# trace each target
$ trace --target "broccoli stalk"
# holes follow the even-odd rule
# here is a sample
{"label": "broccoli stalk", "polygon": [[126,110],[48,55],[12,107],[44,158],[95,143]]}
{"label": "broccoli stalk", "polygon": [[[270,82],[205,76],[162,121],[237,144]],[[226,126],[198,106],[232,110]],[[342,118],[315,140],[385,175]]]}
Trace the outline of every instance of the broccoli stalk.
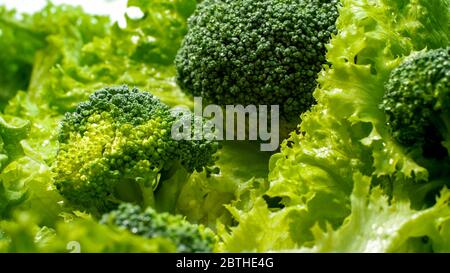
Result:
{"label": "broccoli stalk", "polygon": [[149,93],[123,87],[103,88],[91,95],[89,101],[79,104],[75,112],[67,113],[62,123],[59,137],[60,147],[54,169],[56,174],[55,183],[62,195],[75,207],[98,215],[116,208],[121,202],[132,202],[144,207],[155,206],[161,210],[173,212],[180,192],[190,174],[195,171],[210,171],[216,160],[215,155],[219,145],[215,142],[204,140],[174,140],[171,134],[172,126],[180,117],[172,113],[169,108]]}
{"label": "broccoli stalk", "polygon": [[174,165],[171,169],[167,171],[162,174],[162,179],[164,182],[157,188],[155,194],[159,195],[154,206],[158,211],[173,211],[173,209],[176,205],[177,199],[173,196],[179,196],[184,185],[189,178],[190,174],[180,163]]}

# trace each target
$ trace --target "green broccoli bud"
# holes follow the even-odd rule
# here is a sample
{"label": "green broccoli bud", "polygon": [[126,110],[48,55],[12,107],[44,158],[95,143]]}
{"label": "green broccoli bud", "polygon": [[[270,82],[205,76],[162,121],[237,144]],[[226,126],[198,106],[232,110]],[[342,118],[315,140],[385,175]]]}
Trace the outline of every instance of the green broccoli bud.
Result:
{"label": "green broccoli bud", "polygon": [[439,158],[447,156],[450,152],[450,53],[450,47],[417,53],[408,58],[399,66],[393,70],[385,86],[386,91],[380,107],[386,114],[388,124],[392,132],[393,137],[401,144],[408,147],[422,149],[425,156]]}
{"label": "green broccoli bud", "polygon": [[337,30],[335,25],[338,15],[339,0],[207,0],[198,5],[198,9],[189,20],[189,29],[176,58],[177,76],[178,83],[184,91],[195,96],[200,96],[213,103],[221,105],[279,105],[283,116],[287,121],[296,119],[314,103],[313,92],[317,84],[317,74],[325,63],[326,44]]}
{"label": "green broccoli bud", "polygon": [[[56,174],[55,181],[57,188],[66,199],[76,208],[99,214],[112,210],[122,202],[132,202],[145,206],[155,206],[162,210],[170,211],[174,209],[176,199],[184,183],[192,172],[205,170],[209,171],[214,164],[218,144],[212,141],[202,140],[174,140],[171,135],[172,125],[180,118],[171,112],[169,108],[149,93],[123,86],[101,89],[90,96],[89,101],[80,103],[75,112],[67,113],[62,123],[59,138],[60,145],[54,169]],[[156,197],[160,191],[161,198]]]}
{"label": "green broccoli bud", "polygon": [[154,209],[150,208],[143,210],[137,205],[125,204],[121,204],[118,209],[104,215],[101,220],[101,224],[112,225],[128,230],[132,233],[147,238],[164,238],[173,242],[177,246],[177,251],[182,253],[203,252],[212,252],[215,241],[214,233],[210,230],[201,225],[191,224],[180,215],[174,215],[167,213],[157,213]]}

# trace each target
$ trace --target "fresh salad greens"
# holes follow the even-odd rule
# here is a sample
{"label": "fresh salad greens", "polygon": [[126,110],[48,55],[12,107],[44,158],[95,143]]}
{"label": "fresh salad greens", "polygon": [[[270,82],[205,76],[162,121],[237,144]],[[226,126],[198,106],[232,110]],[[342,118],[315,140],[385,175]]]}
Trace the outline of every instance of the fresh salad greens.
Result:
{"label": "fresh salad greens", "polygon": [[[36,14],[21,14],[0,5],[0,252],[434,252],[450,252],[450,4],[449,0],[130,0],[127,5],[142,10],[142,16],[126,16],[126,26],[120,26],[106,17],[88,14],[79,7],[49,4]],[[261,152],[257,141],[174,140],[170,137],[172,124],[184,118],[174,110],[178,106],[194,108],[194,95],[216,104],[278,104],[288,129],[299,120],[297,128],[284,138],[279,151],[273,153]]]}

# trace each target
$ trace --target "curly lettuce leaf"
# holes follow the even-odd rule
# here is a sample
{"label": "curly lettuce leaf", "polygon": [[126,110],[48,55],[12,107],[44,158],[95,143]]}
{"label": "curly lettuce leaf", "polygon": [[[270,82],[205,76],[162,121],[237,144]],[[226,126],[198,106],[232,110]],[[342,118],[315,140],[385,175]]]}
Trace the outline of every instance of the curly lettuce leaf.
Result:
{"label": "curly lettuce leaf", "polygon": [[79,220],[69,223],[60,223],[56,228],[56,236],[50,239],[40,252],[48,252],[55,253],[73,251],[78,251],[78,245],[80,253],[165,253],[176,252],[176,247],[169,240],[162,238],[154,238],[150,239],[135,235],[125,230],[100,224],[93,220],[87,219],[85,220]]}
{"label": "curly lettuce leaf", "polygon": [[197,0],[176,0],[172,1],[160,0],[149,1],[141,0],[128,0],[128,7],[132,7],[139,8],[144,15],[140,18],[131,18],[127,15],[127,31],[133,35],[135,43],[134,51],[130,58],[149,63],[158,63],[164,65],[173,65],[176,54],[187,31],[187,18],[195,11]]}
{"label": "curly lettuce leaf", "polygon": [[3,110],[9,100],[15,95],[18,90],[26,90],[28,87],[35,53],[46,45],[44,32],[34,27],[30,15],[23,15],[19,21],[18,14],[13,10],[8,10],[4,7],[0,5],[0,95],[0,110]]}
{"label": "curly lettuce leaf", "polygon": [[[191,101],[180,91],[175,82],[175,71],[173,60],[185,33],[187,16],[195,9],[195,1],[189,0],[182,0],[171,2],[164,1],[148,3],[144,1],[129,1],[128,5],[140,9],[145,15],[141,18],[127,18],[127,26],[123,29],[116,24],[112,25],[105,18],[88,15],[77,9],[72,12],[82,19],[86,18],[85,25],[70,30],[74,33],[67,33],[64,28],[51,37],[49,46],[37,56],[33,72],[37,77],[36,83],[37,91],[41,98],[47,102],[51,108],[61,113],[73,110],[78,103],[86,100],[91,93],[104,86],[125,84],[139,87],[152,93],[168,104],[173,106],[181,104],[192,106]],[[73,26],[71,22],[72,14],[66,14],[68,25]],[[100,29],[91,32],[91,29]],[[78,33],[84,31],[88,33]]]}
{"label": "curly lettuce leaf", "polygon": [[14,161],[7,166],[0,175],[0,180],[6,188],[15,192],[24,194],[21,202],[15,204],[14,210],[25,210],[39,215],[43,224],[51,226],[57,221],[59,215],[63,210],[63,200],[53,184],[53,176],[49,167],[45,164],[26,156]]}
{"label": "curly lettuce leaf", "polygon": [[[390,73],[402,60],[415,51],[447,46],[449,41],[449,0],[403,0],[396,1],[378,0],[343,0],[337,25],[339,33],[333,37],[328,47],[327,59],[330,64],[319,75],[319,85],[314,94],[318,104],[302,116],[302,122],[299,127],[283,144],[280,153],[273,156],[270,162],[270,187],[266,194],[273,198],[279,197],[285,208],[271,213],[282,214],[286,210],[300,207],[305,213],[293,217],[299,224],[297,228],[289,231],[273,222],[276,218],[267,217],[259,226],[270,226],[274,230],[284,230],[276,233],[280,239],[291,237],[298,246],[314,246],[314,237],[311,228],[317,224],[323,228],[328,224],[337,229],[351,213],[351,194],[354,188],[353,176],[357,172],[371,178],[372,185],[380,185],[390,198],[411,202],[414,208],[423,209],[434,205],[435,200],[429,201],[449,180],[445,177],[436,178],[432,171],[422,166],[421,160],[400,145],[391,137],[385,121],[385,114],[378,108],[384,93],[384,84]],[[247,233],[247,237],[254,236],[249,226],[259,225],[248,217],[239,217],[238,229],[231,232],[231,238]],[[252,248],[261,251],[272,250],[262,242],[254,244]]]}
{"label": "curly lettuce leaf", "polygon": [[48,105],[42,104],[36,101],[23,91],[19,91],[15,97],[11,100],[5,112],[8,113],[3,116],[20,117],[20,119],[25,120],[30,124],[30,129],[26,138],[21,141],[22,146],[30,156],[39,161],[50,165],[55,158],[58,146],[57,140],[58,128],[62,116],[49,109]]}
{"label": "curly lettuce leaf", "polygon": [[[60,101],[63,105],[67,102],[60,97],[51,95],[51,87],[58,89],[61,93],[81,99],[79,94],[74,93],[60,85],[53,85],[54,81],[65,80],[54,74],[56,68],[76,63],[79,57],[79,52],[84,44],[89,43],[95,37],[102,37],[109,33],[109,18],[86,14],[81,8],[63,5],[56,6],[49,3],[44,9],[37,13],[30,15],[16,15],[19,24],[26,25],[27,29],[31,34],[39,34],[39,38],[43,39],[44,46],[37,48],[33,45],[33,50],[29,50],[27,59],[31,66],[31,74],[22,79],[27,81],[27,87],[18,92],[14,98],[10,99],[7,106],[4,110],[5,115],[17,117],[28,121],[31,125],[31,130],[24,144],[36,159],[48,163],[53,159],[57,148],[57,144],[54,136],[57,132],[59,120],[63,113],[58,112],[55,101]],[[32,46],[33,40],[23,39],[22,44]],[[18,52],[12,56],[22,56]],[[11,60],[10,64],[14,64],[16,60]]]}
{"label": "curly lettuce leaf", "polygon": [[[82,45],[91,41],[94,37],[103,36],[108,33],[109,21],[106,17],[94,16],[84,13],[80,8],[63,5],[57,6],[49,3],[44,9],[37,13],[31,15],[25,14],[19,14],[14,11],[9,11],[4,6],[0,6],[0,67],[2,71],[0,78],[0,100],[1,110],[5,106],[10,98],[19,90],[26,90],[33,89],[31,80],[32,74],[36,74],[36,66],[41,64],[42,60],[35,60],[40,51],[46,51],[45,61],[48,65],[43,67],[41,72],[48,73],[49,69],[57,62],[75,62],[78,57],[77,51]],[[45,82],[46,77],[39,77],[40,81]],[[38,93],[30,94],[30,96],[39,95],[40,89]]]}
{"label": "curly lettuce leaf", "polygon": [[291,236],[295,219],[300,219],[302,212],[301,208],[292,207],[276,212],[272,212],[268,207],[264,198],[257,198],[254,202],[250,211],[240,210],[230,206],[228,207],[235,220],[241,223],[246,223],[230,228],[232,233],[223,225],[219,225],[218,233],[222,239],[217,247],[217,251],[222,252],[264,252],[268,250],[279,250],[297,248],[296,240]]}
{"label": "curly lettuce leaf", "polygon": [[[20,141],[26,137],[29,130],[29,123],[16,118],[9,119],[9,122],[6,121],[0,116],[0,174],[7,168],[8,164],[24,154]],[[11,214],[12,210],[20,204],[27,198],[26,194],[26,190],[20,187],[12,187],[0,176],[0,219],[7,217]]]}
{"label": "curly lettuce leaf", "polygon": [[[342,1],[343,6],[337,23],[339,32],[332,40],[328,48],[327,60],[333,65],[324,70],[319,77],[319,87],[314,93],[319,104],[302,117],[301,136],[294,134],[283,148],[281,154],[272,159],[270,179],[272,183],[268,195],[288,197],[290,202],[310,205],[315,199],[328,194],[332,203],[331,211],[338,212],[348,207],[349,201],[348,197],[353,187],[352,174],[359,172],[380,180],[387,176],[392,180],[399,180],[407,182],[412,178],[423,182],[429,175],[427,170],[418,164],[410,154],[393,140],[386,125],[384,113],[378,108],[384,93],[384,84],[390,73],[405,56],[426,46],[432,48],[443,46],[448,43],[449,2],[445,0],[436,1],[406,0],[392,2],[379,0],[375,1],[355,0],[357,1]],[[332,223],[346,215],[344,214],[320,217]],[[430,14],[437,16],[441,21],[430,19]],[[317,209],[325,209],[327,204],[321,204]]]}
{"label": "curly lettuce leaf", "polygon": [[24,120],[14,117],[7,116],[3,117],[0,116],[0,171],[10,162],[18,158],[24,154],[22,147],[20,142],[27,137],[30,130],[30,124],[28,121]]}
{"label": "curly lettuce leaf", "polygon": [[36,53],[33,65],[33,70],[30,85],[28,90],[29,96],[40,104],[47,105],[52,109],[63,112],[74,107],[76,102],[85,99],[87,95],[85,90],[80,91],[73,88],[85,83],[96,75],[91,75],[84,65],[80,61],[82,49],[85,45],[99,38],[110,34],[110,22],[108,18],[103,16],[96,16],[85,13],[81,7],[76,7],[65,5],[56,6],[49,3],[44,9],[33,15],[33,23],[35,27],[47,30],[46,36],[47,46]]}
{"label": "curly lettuce leaf", "polygon": [[254,196],[259,196],[267,190],[268,186],[266,178],[268,173],[267,166],[270,154],[259,151],[259,144],[255,143],[241,142],[224,142],[221,149],[218,153],[219,158],[215,165],[220,168],[220,173],[208,175],[204,173],[193,173],[181,191],[176,207],[176,212],[184,215],[192,222],[204,224],[214,229],[218,221],[223,224],[232,224],[233,220],[225,205],[232,203],[236,206],[243,210],[247,206],[251,209],[251,203],[255,200]]}
{"label": "curly lettuce leaf", "polygon": [[371,179],[360,174],[355,174],[355,186],[351,198],[352,212],[339,229],[333,230],[329,225],[325,232],[316,225],[313,230],[316,245],[308,251],[319,252],[399,252],[450,251],[448,232],[450,221],[450,207],[448,203],[450,199],[450,191],[446,188],[442,190],[433,207],[419,211],[411,209],[409,202],[404,200],[393,200],[389,203],[389,197],[383,193],[383,189],[376,187],[370,191]]}
{"label": "curly lettuce leaf", "polygon": [[[392,71],[403,59],[414,51],[421,50],[426,47],[430,49],[446,46],[449,40],[448,24],[449,20],[449,2],[445,0],[435,1],[417,1],[403,0],[401,1],[344,1],[339,22],[340,33],[332,40],[327,58],[332,63],[333,67],[324,71],[320,77],[320,87],[315,94],[317,100],[323,104],[331,115],[355,124],[362,123],[369,123],[372,128],[371,133],[365,137],[360,139],[361,143],[370,148],[373,159],[374,174],[378,176],[391,175],[398,171],[406,177],[415,177],[419,180],[427,178],[429,174],[423,167],[419,165],[407,151],[393,140],[386,125],[384,113],[378,108],[384,92],[384,84]],[[442,20],[430,19],[430,13],[434,17]]]}
{"label": "curly lettuce leaf", "polygon": [[0,252],[5,253],[116,253],[160,253],[175,252],[176,248],[170,241],[160,238],[149,239],[137,236],[127,231],[112,227],[100,224],[89,218],[78,218],[68,222],[60,221],[54,230],[46,227],[40,227],[37,223],[39,222],[39,218],[28,212],[15,213],[15,217],[11,220],[5,221],[0,221]]}
{"label": "curly lettuce leaf", "polygon": [[14,117],[6,116],[0,118],[0,187],[0,218],[8,218],[14,209],[27,209],[40,214],[45,223],[50,224],[54,222],[58,214],[61,210],[61,206],[58,203],[62,200],[52,183],[52,174],[48,166],[38,158],[34,160],[35,154],[30,152],[25,139],[29,136],[30,128],[30,122]]}

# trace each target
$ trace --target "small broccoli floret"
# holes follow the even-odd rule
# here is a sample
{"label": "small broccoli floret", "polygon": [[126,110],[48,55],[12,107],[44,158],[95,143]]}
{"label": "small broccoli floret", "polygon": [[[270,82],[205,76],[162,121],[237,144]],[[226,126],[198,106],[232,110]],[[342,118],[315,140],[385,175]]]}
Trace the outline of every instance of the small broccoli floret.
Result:
{"label": "small broccoli floret", "polygon": [[393,137],[402,145],[409,147],[422,149],[425,155],[433,157],[447,156],[450,150],[450,47],[443,49],[437,49],[418,53],[410,57],[393,71],[385,86],[385,94],[380,108],[386,112],[387,122],[392,132]]}
{"label": "small broccoli floret", "polygon": [[128,230],[134,234],[149,238],[165,238],[171,240],[176,246],[178,252],[186,253],[199,252],[212,252],[215,241],[215,237],[213,232],[201,225],[192,224],[186,220],[180,215],[174,215],[167,213],[157,213],[154,209],[150,208],[143,210],[138,205],[125,204],[121,204],[118,209],[102,216],[101,224],[114,225]]}
{"label": "small broccoli floret", "polygon": [[[74,113],[67,113],[62,123],[59,140],[60,145],[54,169],[56,174],[55,181],[57,188],[66,199],[77,208],[86,210],[93,213],[103,213],[115,208],[120,202],[133,202],[145,206],[156,206],[164,210],[173,210],[174,204],[184,182],[192,171],[210,170],[215,161],[215,153],[218,148],[217,143],[204,140],[174,140],[171,135],[172,125],[179,118],[169,108],[149,93],[123,87],[103,88],[91,95],[89,101],[80,104]],[[160,194],[161,198],[156,197]]]}
{"label": "small broccoli floret", "polygon": [[206,0],[201,3],[193,16],[189,19],[189,30],[179,51],[176,60],[178,82],[184,91],[195,96],[200,96],[213,103],[221,105],[233,105],[237,104],[250,105],[280,105],[283,117],[288,120],[296,119],[314,103],[312,94],[317,84],[317,74],[325,63],[326,45],[336,29],[335,23],[338,16],[339,0]]}

